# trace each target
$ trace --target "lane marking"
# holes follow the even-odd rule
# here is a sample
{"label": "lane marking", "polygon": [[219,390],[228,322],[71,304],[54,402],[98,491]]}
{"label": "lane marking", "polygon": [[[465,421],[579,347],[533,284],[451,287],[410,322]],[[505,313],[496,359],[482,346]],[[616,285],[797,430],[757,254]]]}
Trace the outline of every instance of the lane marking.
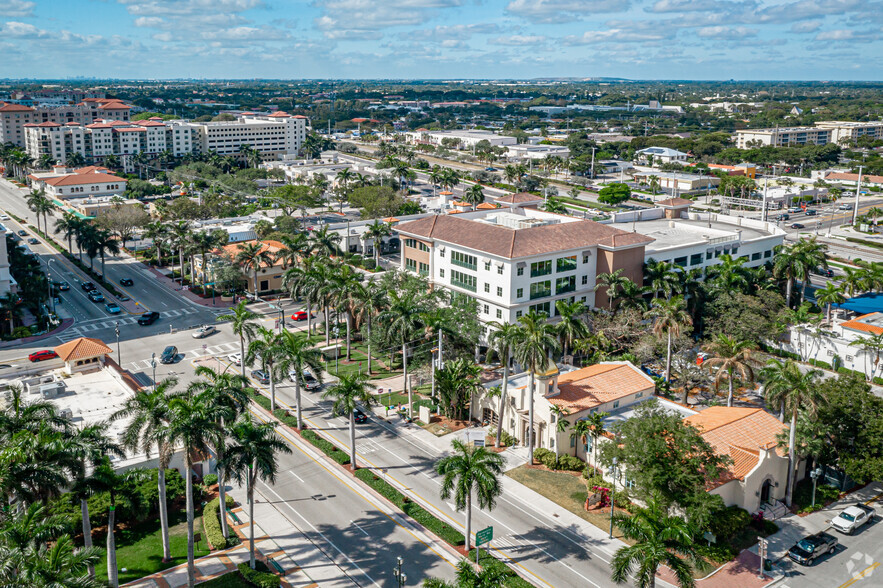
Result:
{"label": "lane marking", "polygon": [[844,583],[837,588],[846,588],[852,585],[858,581],[865,578],[867,574],[868,575],[875,569],[880,566],[880,562],[876,562],[869,566],[860,572],[856,573],[851,579]]}
{"label": "lane marking", "polygon": [[293,470],[289,470],[289,474],[290,472],[294,477],[300,481],[300,482],[305,483],[305,481],[296,474]]}

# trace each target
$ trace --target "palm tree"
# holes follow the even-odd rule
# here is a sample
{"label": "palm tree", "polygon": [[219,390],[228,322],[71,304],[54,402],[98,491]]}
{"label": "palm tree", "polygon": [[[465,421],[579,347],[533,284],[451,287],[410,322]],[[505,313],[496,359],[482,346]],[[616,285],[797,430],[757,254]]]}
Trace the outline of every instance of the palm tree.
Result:
{"label": "palm tree", "polygon": [[206,256],[207,252],[215,246],[216,242],[215,237],[210,233],[204,230],[193,233],[191,237],[191,242],[194,249],[200,253],[200,257],[202,274],[202,285],[204,290],[207,279],[207,273]]}
{"label": "palm tree", "polygon": [[356,457],[355,414],[359,402],[367,408],[378,401],[368,390],[367,382],[369,376],[360,374],[352,374],[339,376],[339,382],[322,394],[324,399],[333,399],[332,416],[349,416],[350,454],[351,467],[354,472],[357,468]]}
{"label": "palm tree", "polygon": [[846,301],[842,286],[838,286],[833,282],[827,282],[824,288],[816,289],[815,296],[817,303],[826,307],[826,323],[831,324],[831,312],[833,304],[840,304]]}
{"label": "palm tree", "polygon": [[667,338],[667,347],[665,381],[670,382],[672,347],[672,338],[681,335],[681,329],[692,324],[692,320],[686,309],[686,304],[682,296],[677,296],[664,300],[655,299],[651,308],[645,315],[653,319],[653,334],[661,338],[664,334]]}
{"label": "palm tree", "polygon": [[287,289],[293,299],[304,298],[307,306],[307,336],[312,335],[312,310],[313,304],[318,302],[318,293],[321,285],[316,268],[315,258],[305,258],[302,267],[293,267],[288,269],[283,276],[282,281],[283,288]]}
{"label": "palm tree", "polygon": [[188,588],[193,588],[195,581],[194,549],[193,456],[208,451],[211,445],[217,446],[218,437],[225,433],[219,430],[217,424],[221,418],[229,419],[233,412],[228,407],[217,403],[209,393],[200,393],[195,395],[179,395],[169,401],[170,416],[169,423],[163,427],[162,434],[171,446],[184,446],[185,468],[185,484],[188,537]]}
{"label": "palm tree", "polygon": [[554,327],[561,341],[563,348],[563,356],[568,355],[568,351],[572,346],[575,340],[587,337],[590,332],[588,326],[582,319],[588,310],[584,303],[579,301],[569,302],[566,300],[559,300],[555,302],[556,310],[560,320]]}
{"label": "palm tree", "polygon": [[256,337],[249,343],[247,354],[242,360],[244,365],[252,365],[255,361],[259,362],[261,369],[268,375],[270,388],[271,412],[276,411],[275,394],[276,381],[280,373],[278,362],[280,358],[279,336],[272,330],[259,325]]}
{"label": "palm tree", "polygon": [[350,183],[354,178],[354,174],[350,168],[344,168],[337,172],[335,177],[337,181],[341,184],[344,194],[346,194],[348,190],[349,181]]}
{"label": "palm tree", "polygon": [[801,292],[801,302],[805,301],[807,287],[809,282],[809,277],[811,273],[819,268],[828,268],[826,253],[827,249],[827,245],[817,241],[815,237],[812,238],[799,241],[797,245],[799,253],[800,273],[803,282]]}
{"label": "palm tree", "polygon": [[346,360],[351,361],[351,334],[355,315],[361,298],[360,291],[364,288],[361,275],[348,265],[341,265],[334,268],[329,285],[330,297],[336,307],[344,310],[346,326]]}
{"label": "palm tree", "polygon": [[24,551],[16,550],[8,552],[10,562],[17,562],[12,566],[4,566],[0,573],[4,585],[13,586],[27,586],[37,588],[69,587],[74,588],[100,588],[107,585],[84,574],[88,568],[92,567],[102,558],[99,548],[77,549],[69,535],[61,534],[53,541],[47,541]]}
{"label": "palm tree", "polygon": [[773,358],[760,372],[767,382],[765,390],[766,402],[773,406],[782,406],[784,412],[791,412],[791,419],[789,437],[789,477],[785,500],[787,506],[791,506],[798,465],[795,456],[796,446],[795,441],[798,413],[803,410],[813,415],[817,408],[824,400],[823,394],[816,384],[822,372],[816,369],[804,370],[793,360],[782,361]]}
{"label": "palm tree", "polygon": [[555,429],[556,433],[555,442],[555,447],[556,461],[560,451],[559,444],[557,441],[557,433],[564,433],[571,427],[571,423],[567,419],[563,418],[569,414],[569,409],[553,404],[550,409],[552,414],[555,416],[556,425]]}
{"label": "palm tree", "polygon": [[534,408],[535,378],[550,371],[555,365],[548,355],[557,351],[559,347],[557,338],[554,333],[554,327],[547,322],[545,314],[539,314],[532,311],[519,319],[519,328],[516,335],[514,350],[515,359],[528,371],[529,379],[529,424],[527,444],[529,451],[527,464],[532,464],[535,441],[534,424]]}
{"label": "palm tree", "polygon": [[503,566],[485,566],[477,571],[473,563],[464,559],[458,562],[456,566],[456,582],[450,582],[437,578],[431,577],[424,579],[421,584],[422,588],[454,588],[495,587],[504,586],[508,576],[507,568]]}
{"label": "palm tree", "polygon": [[178,251],[179,257],[181,283],[183,287],[185,273],[184,258],[184,253],[190,243],[190,239],[192,232],[189,221],[180,220],[170,226],[168,230],[171,243],[175,246]]}
{"label": "palm tree", "polygon": [[255,300],[258,300],[258,272],[262,266],[271,266],[272,260],[268,250],[261,242],[248,242],[240,245],[236,254],[235,259],[236,264],[243,268],[243,270],[252,272]]}
{"label": "palm tree", "polygon": [[171,557],[170,549],[165,476],[174,451],[168,440],[164,435],[165,429],[171,419],[170,400],[178,395],[173,389],[177,384],[176,378],[167,378],[152,388],[143,388],[127,400],[123,407],[111,416],[112,421],[128,419],[128,423],[122,437],[123,446],[132,450],[144,452],[148,458],[156,448],[158,459],[158,481],[159,515],[161,526],[161,537],[163,549],[163,561],[170,561]]}
{"label": "palm tree", "polygon": [[866,353],[873,354],[874,358],[872,371],[868,378],[869,381],[873,381],[883,352],[883,334],[874,334],[857,338],[849,343],[850,346],[856,346]]}
{"label": "palm tree", "polygon": [[170,236],[168,225],[160,221],[155,221],[146,227],[143,234],[143,238],[151,240],[156,249],[157,257],[157,266],[162,266],[162,249],[165,242]]}
{"label": "palm tree", "polygon": [[360,306],[357,315],[360,333],[361,331],[361,322],[364,318],[366,328],[363,336],[363,340],[367,340],[367,374],[372,376],[372,338],[371,333],[373,318],[386,307],[387,302],[386,291],[374,281],[368,281],[363,287],[356,291],[356,295],[359,300]]}
{"label": "palm tree", "polygon": [[251,569],[255,569],[254,524],[254,490],[258,479],[274,484],[278,468],[276,453],[291,453],[290,449],[276,434],[273,423],[258,424],[253,421],[250,415],[246,413],[232,426],[231,435],[232,444],[227,448],[227,455],[223,467],[240,483],[246,482],[249,508],[249,552]]}
{"label": "palm tree", "polygon": [[773,274],[777,278],[786,280],[786,306],[791,307],[791,297],[795,279],[805,279],[804,266],[799,247],[795,244],[790,246],[778,246],[773,262]]}
{"label": "palm tree", "polygon": [[719,293],[746,291],[750,285],[747,268],[744,267],[745,259],[741,258],[735,258],[729,254],[722,254],[718,259],[718,263],[709,268],[709,276],[713,290]]}
{"label": "palm tree", "polygon": [[597,464],[597,451],[598,441],[602,435],[606,432],[604,420],[610,415],[606,412],[592,412],[583,420],[588,424],[589,434],[592,440],[593,464]]}
{"label": "palm tree", "polygon": [[48,220],[47,215],[54,215],[55,210],[55,206],[51,200],[46,196],[45,192],[42,188],[39,190],[32,190],[30,194],[25,198],[30,210],[35,213],[37,220],[37,228],[40,229],[40,218],[43,217],[44,223],[44,234],[48,234]]}
{"label": "palm tree", "polygon": [[120,253],[119,241],[114,237],[110,231],[100,229],[95,230],[86,253],[93,258],[96,254],[100,256],[101,262],[101,275],[105,277],[105,253],[116,255]]}
{"label": "palm tree", "polygon": [[294,373],[296,413],[298,430],[303,428],[301,396],[301,383],[305,372],[308,368],[320,385],[323,379],[322,362],[321,364],[322,354],[319,349],[312,347],[308,337],[300,337],[285,329],[280,334],[277,342],[278,352],[278,370],[282,373]]}
{"label": "palm tree", "polygon": [[364,234],[365,238],[371,240],[373,245],[373,251],[374,255],[375,267],[379,267],[379,261],[380,247],[383,238],[392,234],[391,225],[380,220],[376,220],[368,226]]}
{"label": "palm tree", "polygon": [[632,516],[617,513],[613,517],[613,522],[619,529],[623,537],[631,543],[618,548],[611,563],[613,581],[618,584],[626,582],[634,573],[637,588],[653,588],[656,584],[656,574],[660,566],[666,566],[673,572],[680,588],[692,588],[696,585],[691,572],[691,563],[698,562],[695,538],[697,532],[693,526],[681,517],[668,515],[665,510],[655,499],[651,499],[645,508],[638,508]]}
{"label": "palm tree", "polygon": [[485,197],[482,186],[477,183],[471,185],[468,189],[464,191],[463,201],[471,204],[473,211],[477,205],[482,203],[485,201]]}
{"label": "palm tree", "polygon": [[[595,290],[606,288],[605,293],[608,299],[608,304],[615,314],[622,303],[623,293],[628,290],[633,286],[638,286],[629,278],[622,275],[624,269],[618,269],[610,273],[602,273],[597,276],[597,283]],[[614,304],[618,300],[620,304]]]}
{"label": "palm tree", "polygon": [[339,244],[341,240],[341,236],[335,232],[330,231],[327,225],[323,225],[321,228],[311,231],[310,235],[311,245],[311,250],[314,254],[325,257],[332,257],[340,252]]}
{"label": "palm tree", "polygon": [[412,392],[408,376],[407,356],[408,344],[420,329],[422,304],[420,300],[416,300],[412,291],[389,291],[389,305],[379,314],[378,321],[383,324],[388,334],[400,342],[402,351],[402,359],[405,391],[408,396],[408,417],[413,419],[413,409]]}
{"label": "palm tree", "polygon": [[56,219],[54,233],[57,234],[62,233],[68,244],[68,248],[71,253],[73,253],[73,240],[81,229],[83,221],[70,212],[65,212],[61,219]]}
{"label": "palm tree", "polygon": [[679,277],[672,264],[665,261],[658,261],[651,259],[645,264],[644,275],[644,282],[649,288],[653,295],[654,301],[658,296],[661,291],[666,298],[670,298],[677,289],[679,285]]}
{"label": "palm tree", "polygon": [[[570,437],[574,442],[574,456],[577,456],[578,450],[578,446],[577,442],[581,442],[587,444],[588,439],[591,437],[591,425],[587,419],[578,419],[573,423],[571,430]],[[585,458],[588,460],[588,453]]]}
{"label": "palm tree", "polygon": [[503,380],[500,398],[500,408],[497,420],[496,448],[501,446],[502,427],[507,399],[510,357],[512,350],[517,342],[519,326],[513,323],[490,322],[489,326],[491,330],[488,336],[488,355],[496,353],[503,367]]}
{"label": "palm tree", "polygon": [[704,350],[712,355],[702,363],[702,367],[710,369],[715,367],[719,368],[715,377],[715,384],[718,388],[725,374],[728,382],[728,395],[727,406],[731,407],[733,402],[734,388],[734,376],[737,371],[741,379],[751,381],[755,380],[752,365],[755,361],[753,356],[756,346],[750,341],[735,339],[723,334],[719,334],[714,341],[705,345]]}
{"label": "palm tree", "polygon": [[448,499],[453,492],[457,511],[466,510],[465,547],[468,554],[470,550],[471,538],[472,494],[476,494],[480,508],[492,510],[503,489],[500,480],[503,470],[504,461],[502,457],[484,447],[469,447],[459,440],[454,440],[452,444],[453,454],[440,459],[435,466],[436,472],[443,477],[440,495],[443,500]]}
{"label": "palm tree", "polygon": [[219,321],[231,321],[232,330],[235,335],[239,337],[240,345],[240,353],[241,371],[244,376],[245,372],[246,341],[250,342],[257,332],[259,325],[255,322],[262,316],[247,308],[247,301],[243,299],[235,306],[231,308],[232,312],[218,317]]}

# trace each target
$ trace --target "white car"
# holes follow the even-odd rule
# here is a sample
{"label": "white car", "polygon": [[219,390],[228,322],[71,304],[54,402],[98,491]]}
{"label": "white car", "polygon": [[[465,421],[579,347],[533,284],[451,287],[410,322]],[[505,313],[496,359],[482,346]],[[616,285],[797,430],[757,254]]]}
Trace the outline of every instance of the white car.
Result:
{"label": "white car", "polygon": [[240,352],[236,352],[227,356],[227,359],[237,366],[241,364],[242,357]]}
{"label": "white car", "polygon": [[217,332],[218,332],[218,329],[212,325],[203,325],[193,333],[192,337],[198,339],[204,338]]}
{"label": "white car", "polygon": [[0,214],[0,220],[6,221],[10,220],[10,217],[6,214]]}
{"label": "white car", "polygon": [[859,528],[866,523],[874,519],[876,514],[875,509],[862,503],[858,503],[845,509],[836,517],[831,522],[831,526],[835,529],[843,533],[852,534]]}

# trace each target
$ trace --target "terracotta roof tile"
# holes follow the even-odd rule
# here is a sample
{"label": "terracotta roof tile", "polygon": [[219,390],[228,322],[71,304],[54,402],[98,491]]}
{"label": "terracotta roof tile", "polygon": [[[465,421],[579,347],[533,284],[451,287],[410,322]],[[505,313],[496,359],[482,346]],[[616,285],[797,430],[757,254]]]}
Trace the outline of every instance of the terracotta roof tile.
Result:
{"label": "terracotta roof tile", "polygon": [[875,335],[883,334],[883,328],[870,324],[861,321],[867,317],[874,315],[879,313],[869,313],[850,320],[841,322],[839,327],[854,330],[868,333]]}
{"label": "terracotta roof tile", "polygon": [[498,206],[488,202],[479,203],[476,207],[477,210],[489,210],[496,209],[499,207]]}
{"label": "terracotta roof tile", "polygon": [[[827,174],[824,179],[827,180],[837,180],[857,182],[858,180],[858,174],[850,173],[845,173],[833,172]],[[861,181],[874,184],[883,184],[883,176],[871,175],[863,175]]]}
{"label": "terracotta roof tile", "polygon": [[495,200],[498,202],[514,204],[532,202],[543,202],[543,197],[524,192],[520,192],[500,197]]}
{"label": "terracotta roof tile", "polygon": [[75,169],[73,173],[78,174],[82,174],[98,172],[110,172],[109,168],[104,167],[100,166],[96,166],[88,166]]}
{"label": "terracotta roof tile", "polygon": [[5,103],[0,103],[0,112],[35,112],[35,109],[24,105],[13,103],[7,103],[3,102]]}
{"label": "terracotta roof tile", "polygon": [[679,198],[673,198],[665,200],[659,201],[656,204],[660,206],[667,207],[679,207],[692,205],[693,201],[687,199]]}
{"label": "terracotta roof tile", "polygon": [[55,186],[82,185],[94,183],[127,182],[127,180],[116,176],[99,172],[90,172],[92,173],[74,174],[52,178],[48,178],[41,180],[50,185]]}
{"label": "terracotta roof tile", "polygon": [[603,404],[643,391],[653,393],[655,389],[655,382],[628,362],[612,362],[610,363],[601,363],[563,374],[558,379],[559,394],[546,397],[548,401],[557,406],[568,408],[571,414],[591,409]]}
{"label": "terracotta roof tile", "polygon": [[[270,254],[274,254],[285,248],[284,244],[278,241],[272,240],[267,240],[259,242],[262,246],[260,252],[269,252]],[[243,247],[246,244],[256,243],[258,241],[252,240],[250,241],[242,241],[226,245],[221,248],[222,251],[231,256],[235,257]],[[271,265],[280,265],[282,261],[278,261]],[[272,267],[265,263],[264,262],[263,267]]]}
{"label": "terracotta roof tile", "polygon": [[65,343],[54,348],[54,350],[64,362],[75,360],[91,358],[112,353],[112,349],[99,339],[82,337]]}

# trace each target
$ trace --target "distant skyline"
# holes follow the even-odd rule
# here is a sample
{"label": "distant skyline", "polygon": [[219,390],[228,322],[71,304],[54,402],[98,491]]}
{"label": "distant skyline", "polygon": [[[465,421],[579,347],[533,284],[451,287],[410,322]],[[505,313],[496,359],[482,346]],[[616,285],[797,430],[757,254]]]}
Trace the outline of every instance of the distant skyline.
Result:
{"label": "distant skyline", "polygon": [[234,79],[263,78],[413,79],[587,77],[699,80],[883,80],[883,0],[799,0],[793,1],[713,0],[0,0],[0,78],[211,78]]}

